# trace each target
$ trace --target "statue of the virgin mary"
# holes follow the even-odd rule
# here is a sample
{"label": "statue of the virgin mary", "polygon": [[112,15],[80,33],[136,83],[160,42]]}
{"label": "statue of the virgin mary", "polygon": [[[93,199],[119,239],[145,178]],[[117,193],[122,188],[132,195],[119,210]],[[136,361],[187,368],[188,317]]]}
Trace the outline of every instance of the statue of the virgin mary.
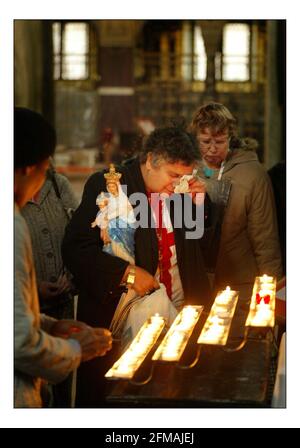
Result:
{"label": "statue of the virgin mary", "polygon": [[115,256],[117,256],[127,261],[131,264],[134,264],[134,235],[136,227],[136,222],[132,206],[122,188],[120,181],[122,174],[115,171],[115,167],[112,163],[108,173],[104,174],[108,193],[101,192],[98,196],[96,200],[99,210],[95,220],[91,225],[93,227],[97,226],[100,227],[100,235],[104,244],[103,251]]}

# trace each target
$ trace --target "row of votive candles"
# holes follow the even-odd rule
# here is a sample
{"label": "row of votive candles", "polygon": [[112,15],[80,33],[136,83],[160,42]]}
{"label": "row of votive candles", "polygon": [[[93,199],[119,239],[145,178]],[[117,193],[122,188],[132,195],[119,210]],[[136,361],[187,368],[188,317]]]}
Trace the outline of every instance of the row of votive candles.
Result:
{"label": "row of votive candles", "polygon": [[[146,321],[126,351],[106,374],[106,378],[124,378],[131,379],[136,371],[144,360],[158,338],[165,324],[164,319],[157,314]],[[177,316],[162,342],[156,351],[152,358],[153,360],[174,361],[179,359],[198,320],[203,309],[203,306],[186,306]]]}
{"label": "row of votive candles", "polygon": [[131,343],[129,347],[119,359],[105,375],[108,378],[115,378],[113,377],[131,379],[136,371],[140,366],[160,335],[165,325],[164,318],[157,314],[146,321],[140,329],[138,333]]}
{"label": "row of votive candles", "polygon": [[[157,314],[146,321],[126,351],[112,367],[105,376],[109,378],[113,377],[131,379],[159,337],[165,324],[164,319]],[[197,342],[198,344],[221,345],[226,345],[238,298],[238,292],[231,290],[229,286],[225,290],[218,293]],[[179,361],[198,320],[203,310],[203,306],[190,306],[183,307],[151,359],[155,361]],[[272,326],[274,320],[275,298],[276,280],[272,277],[264,276],[256,278],[254,285],[250,309],[246,324],[246,326]]]}

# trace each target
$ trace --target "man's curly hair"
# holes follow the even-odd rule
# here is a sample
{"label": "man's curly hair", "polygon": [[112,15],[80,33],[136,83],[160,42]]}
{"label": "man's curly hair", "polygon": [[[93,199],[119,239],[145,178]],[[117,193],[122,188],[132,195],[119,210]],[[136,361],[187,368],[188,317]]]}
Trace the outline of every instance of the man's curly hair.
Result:
{"label": "man's curly hair", "polygon": [[148,155],[150,152],[152,155],[152,163],[155,164],[162,160],[169,163],[175,163],[180,162],[188,166],[200,159],[200,155],[194,135],[186,131],[183,126],[175,125],[174,126],[162,128],[158,128],[153,131],[144,142],[142,149],[139,154],[140,163],[145,163]]}

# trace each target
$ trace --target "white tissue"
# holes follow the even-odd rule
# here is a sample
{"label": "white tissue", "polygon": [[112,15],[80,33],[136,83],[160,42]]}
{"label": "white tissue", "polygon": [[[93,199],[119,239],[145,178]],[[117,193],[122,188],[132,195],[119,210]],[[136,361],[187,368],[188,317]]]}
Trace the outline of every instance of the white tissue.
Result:
{"label": "white tissue", "polygon": [[191,180],[196,175],[197,171],[198,170],[194,169],[192,174],[190,175],[184,175],[180,178],[179,183],[175,186],[174,191],[174,193],[186,193],[190,192],[189,187],[189,180]]}

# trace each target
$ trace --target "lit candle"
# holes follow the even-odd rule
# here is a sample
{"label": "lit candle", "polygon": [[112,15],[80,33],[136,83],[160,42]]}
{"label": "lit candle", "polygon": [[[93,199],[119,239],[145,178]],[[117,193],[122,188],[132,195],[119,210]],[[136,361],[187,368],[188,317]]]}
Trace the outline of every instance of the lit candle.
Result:
{"label": "lit candle", "polygon": [[132,378],[138,367],[140,366],[148,352],[156,341],[164,326],[164,319],[158,315],[155,315],[144,324],[126,351],[107,373],[104,376],[108,378],[114,377],[125,378]]}
{"label": "lit candle", "polygon": [[221,319],[223,319],[230,318],[232,313],[227,309],[224,309],[224,307],[214,307],[214,311],[215,315]]}
{"label": "lit candle", "polygon": [[276,279],[275,278],[265,274],[259,277],[256,277],[253,289],[250,308],[248,316],[246,322],[245,326],[255,326],[259,327],[274,326],[275,322],[275,316],[274,312],[275,308]]}
{"label": "lit candle", "polygon": [[262,282],[265,283],[271,283],[273,281],[273,277],[269,276],[265,274],[264,275],[260,277]]}
{"label": "lit candle", "polygon": [[208,322],[215,325],[222,325],[223,321],[222,323],[222,319],[221,319],[216,315],[214,313],[214,315],[210,317]]}
{"label": "lit candle", "polygon": [[151,323],[161,323],[163,319],[157,312],[156,314],[152,316],[150,320],[151,320]]}
{"label": "lit candle", "polygon": [[211,342],[218,342],[223,335],[224,333],[224,327],[222,326],[218,326],[214,325],[210,327],[204,332],[204,333],[202,337],[206,340],[211,340]]}
{"label": "lit candle", "polygon": [[168,332],[160,345],[154,354],[152,360],[174,361],[178,361],[180,358],[191,334],[192,334],[193,329],[197,322],[203,309],[203,306],[185,306],[177,316]]}
{"label": "lit candle", "polygon": [[182,319],[187,320],[193,320],[197,317],[198,313],[197,312],[193,307],[189,306],[188,306],[184,308],[183,307],[182,314]]}
{"label": "lit candle", "polygon": [[229,303],[230,301],[230,296],[224,291],[216,298],[215,303],[221,305],[225,305]]}
{"label": "lit candle", "polygon": [[218,345],[226,345],[231,323],[237,303],[238,295],[236,291],[231,290],[230,286],[227,286],[226,289],[218,294],[212,307],[203,329],[198,339],[197,343],[213,344]]}
{"label": "lit candle", "polygon": [[252,325],[264,326],[267,325],[271,318],[273,313],[269,306],[263,302],[261,302],[257,307],[256,313],[252,319]]}
{"label": "lit candle", "polygon": [[130,371],[131,369],[126,365],[121,365],[116,369],[116,373],[120,375],[120,374],[123,375],[127,375]]}

